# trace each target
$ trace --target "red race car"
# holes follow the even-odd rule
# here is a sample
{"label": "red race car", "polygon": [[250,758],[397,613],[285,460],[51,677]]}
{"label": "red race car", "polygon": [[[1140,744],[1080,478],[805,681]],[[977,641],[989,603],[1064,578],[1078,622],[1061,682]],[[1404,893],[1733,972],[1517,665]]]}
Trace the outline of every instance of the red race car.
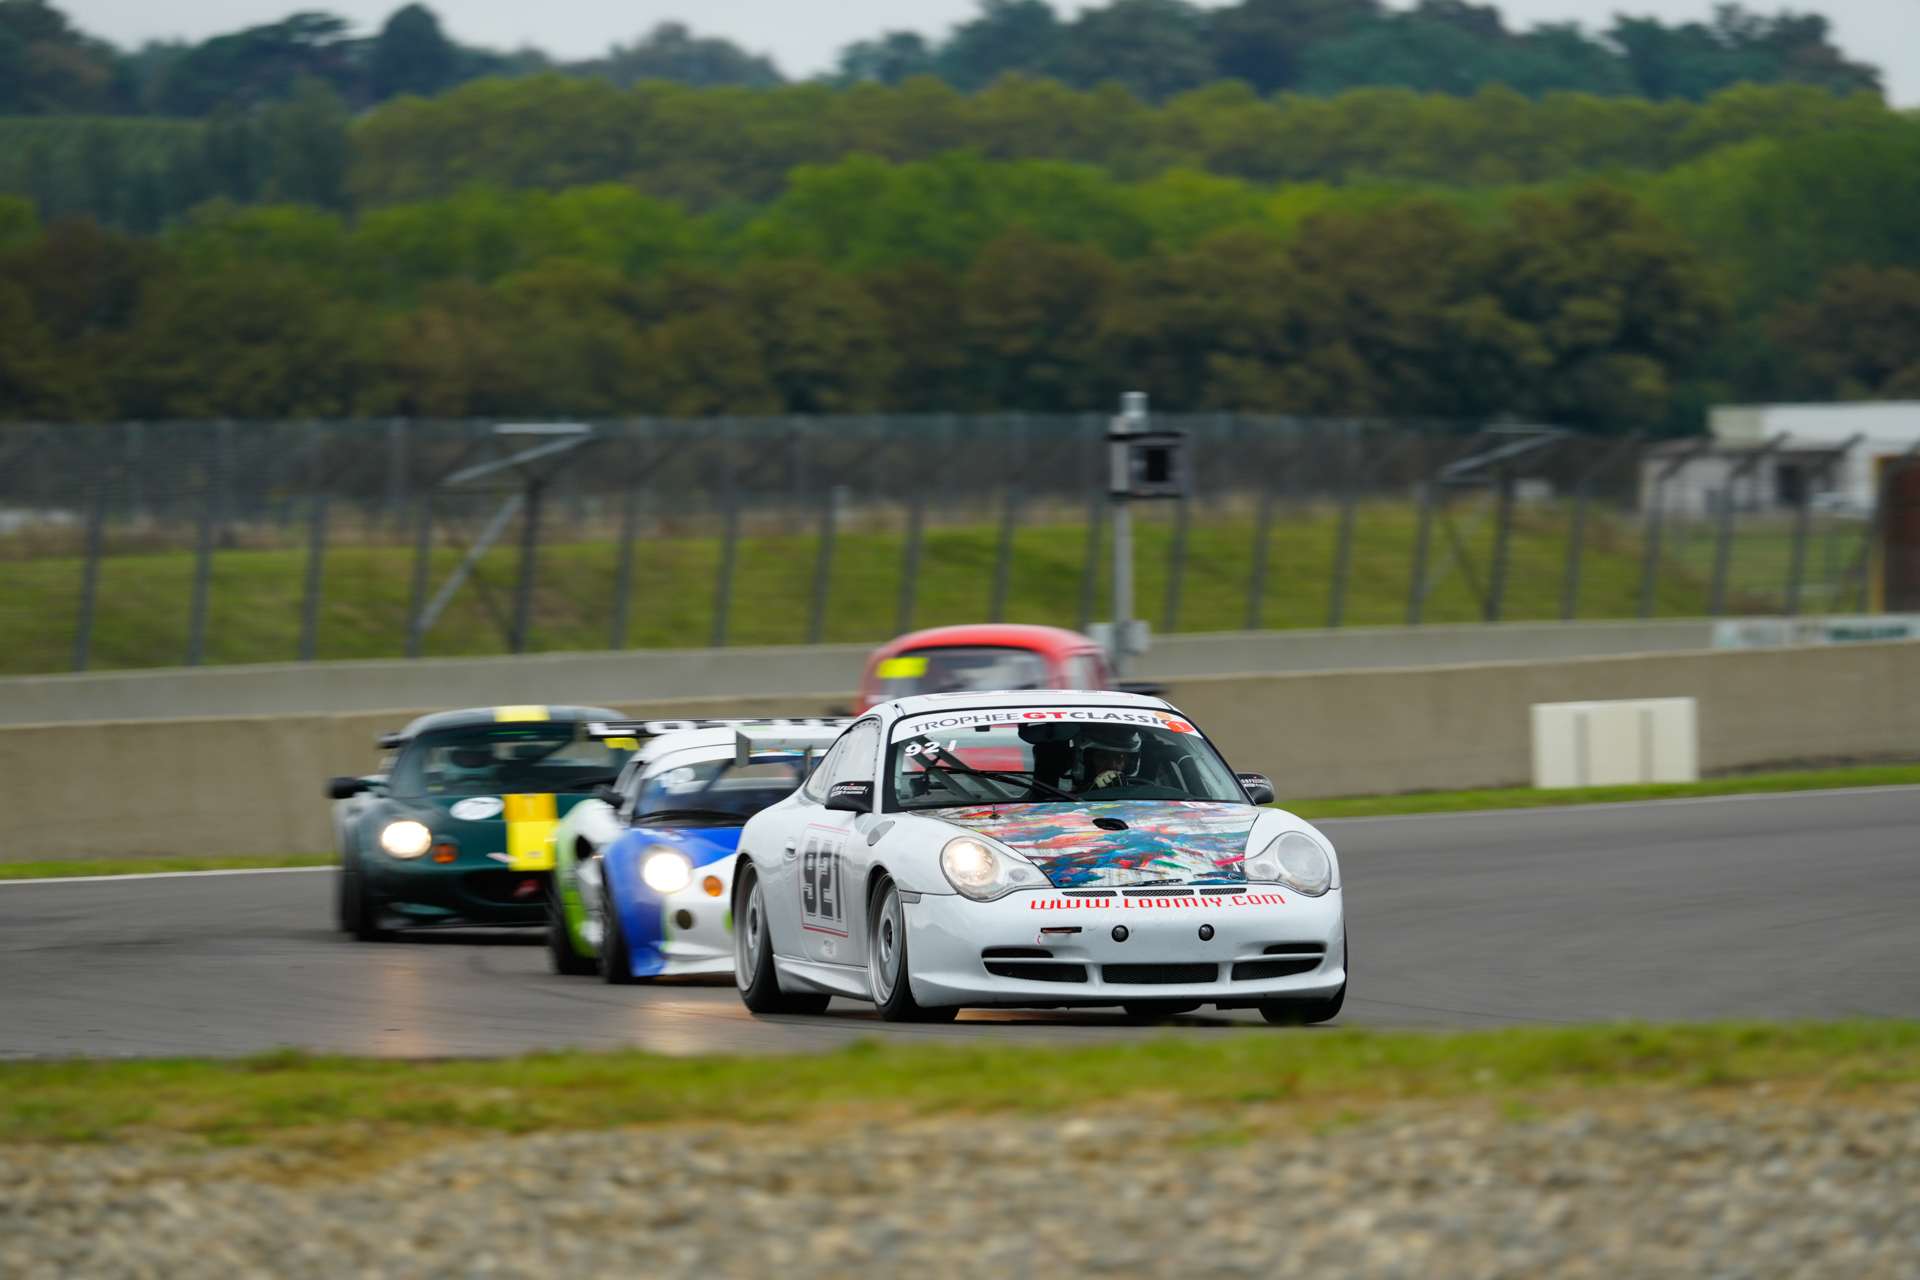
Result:
{"label": "red race car", "polygon": [[1005,624],[942,626],[908,633],[876,649],[866,663],[853,715],[863,714],[870,707],[895,698],[940,693],[1053,689],[1098,690],[1115,688],[1104,653],[1089,637],[1076,632],[1048,626]]}

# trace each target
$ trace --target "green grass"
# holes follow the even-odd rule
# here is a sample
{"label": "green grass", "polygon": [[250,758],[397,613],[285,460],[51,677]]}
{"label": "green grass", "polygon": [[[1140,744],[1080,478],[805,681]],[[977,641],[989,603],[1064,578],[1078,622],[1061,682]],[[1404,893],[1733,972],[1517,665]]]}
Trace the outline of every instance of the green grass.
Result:
{"label": "green grass", "polygon": [[[1255,524],[1244,505],[1195,513],[1175,628],[1165,615],[1172,512],[1168,503],[1140,507],[1136,561],[1139,608],[1160,633],[1234,630],[1247,626]],[[92,665],[98,668],[173,666],[185,660],[193,557],[183,549],[142,549],[111,539],[100,573]],[[283,546],[219,551],[213,560],[206,661],[217,664],[292,660],[297,657],[306,561],[299,528],[275,532]],[[327,555],[317,643],[322,659],[397,657],[403,653],[413,571],[409,546],[337,545]],[[0,674],[62,671],[70,665],[82,563],[73,550],[22,544],[0,554]],[[627,642],[630,647],[701,647],[711,639],[720,544],[716,537],[676,536],[640,540]],[[736,645],[798,644],[807,639],[818,537],[768,534],[741,539],[727,641]],[[543,549],[530,645],[536,651],[603,649],[609,644],[618,564],[613,541],[557,541]],[[1264,590],[1255,621],[1265,628],[1319,627],[1328,623],[1338,516],[1325,504],[1281,509],[1271,525]],[[837,536],[826,641],[877,642],[894,634],[905,534],[858,523]],[[1376,501],[1359,508],[1343,622],[1350,626],[1400,624],[1406,620],[1417,513],[1405,502]],[[996,526],[985,522],[928,528],[913,623],[920,626],[986,620],[997,548]],[[1006,616],[1008,621],[1079,625],[1086,540],[1083,522],[1022,527],[1015,543]],[[428,656],[503,653],[518,559],[509,538],[489,553],[424,640]],[[1560,618],[1569,512],[1557,503],[1517,511],[1502,617],[1517,620]],[[1430,563],[1435,582],[1422,616],[1434,623],[1478,621],[1491,556],[1492,520],[1465,502],[1450,521],[1435,527]],[[1590,521],[1579,609],[1582,618],[1625,618],[1637,613],[1641,559],[1637,524],[1597,511]],[[1731,566],[1729,608],[1742,614],[1778,610],[1790,546],[1785,525],[1746,521]],[[1705,526],[1671,525],[1653,612],[1658,616],[1699,616],[1706,613],[1712,538]],[[1818,531],[1807,565],[1804,608],[1817,611],[1841,603],[1825,585],[1853,544]],[[437,548],[430,579],[435,590],[460,559],[460,547]],[[1095,616],[1104,616],[1108,596],[1102,555]]]}
{"label": "green grass", "polygon": [[143,859],[0,862],[0,880],[8,880],[108,875],[132,875],[168,872],[197,872],[267,868],[330,866],[336,859],[331,853],[270,856],[151,858]]}
{"label": "green grass", "polygon": [[565,1052],[502,1060],[419,1062],[320,1057],[285,1051],[244,1061],[84,1061],[0,1063],[0,1141],[106,1140],[138,1136],[244,1142],[278,1137],[365,1144],[411,1133],[540,1130],[685,1120],[777,1121],[844,1107],[900,1111],[1055,1111],[1121,1104],[1226,1109],[1267,1102],[1443,1096],[1480,1092],[1646,1084],[1709,1086],[1756,1080],[1809,1080],[1840,1087],[1920,1080],[1920,1022],[1847,1021],[1834,1023],[1520,1028],[1443,1034],[1352,1030],[1232,1032],[1080,1048],[953,1042],[927,1046],[863,1043],[836,1052],[774,1059]]}
{"label": "green grass", "polygon": [[1920,784],[1920,764],[1893,764],[1743,775],[1682,784],[1652,784],[1543,790],[1520,788],[1414,793],[1387,796],[1311,799],[1281,802],[1282,807],[1308,820],[1558,806],[1839,788]]}

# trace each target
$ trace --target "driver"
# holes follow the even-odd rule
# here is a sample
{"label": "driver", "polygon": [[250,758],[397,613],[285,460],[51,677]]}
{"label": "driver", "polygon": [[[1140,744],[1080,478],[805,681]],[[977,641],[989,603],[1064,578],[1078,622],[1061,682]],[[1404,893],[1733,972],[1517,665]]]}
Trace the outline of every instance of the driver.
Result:
{"label": "driver", "polygon": [[1080,730],[1073,738],[1072,745],[1078,759],[1074,774],[1082,792],[1119,786],[1137,773],[1141,758],[1141,736],[1137,730],[1117,725],[1097,725]]}

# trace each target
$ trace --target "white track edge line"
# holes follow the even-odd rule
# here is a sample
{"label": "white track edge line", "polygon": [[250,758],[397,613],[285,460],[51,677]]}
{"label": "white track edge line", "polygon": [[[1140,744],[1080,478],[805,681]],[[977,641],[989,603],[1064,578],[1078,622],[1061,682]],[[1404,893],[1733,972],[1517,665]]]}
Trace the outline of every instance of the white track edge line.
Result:
{"label": "white track edge line", "polygon": [[13,885],[37,885],[118,882],[164,878],[199,877],[324,871],[334,869],[334,863],[316,866],[264,868],[246,868],[82,876],[0,879],[0,888]]}
{"label": "white track edge line", "polygon": [[1301,819],[1317,826],[1323,823],[1397,821],[1572,812],[1605,809],[1611,810],[1658,806],[1672,806],[1772,799],[1785,799],[1920,790],[1920,784],[1886,784],[1814,789],[1744,792],[1711,796],[1657,798],[1631,801],[1600,801],[1569,805],[1546,805],[1493,809],[1458,810],[1386,815],[1359,815],[1337,818]]}

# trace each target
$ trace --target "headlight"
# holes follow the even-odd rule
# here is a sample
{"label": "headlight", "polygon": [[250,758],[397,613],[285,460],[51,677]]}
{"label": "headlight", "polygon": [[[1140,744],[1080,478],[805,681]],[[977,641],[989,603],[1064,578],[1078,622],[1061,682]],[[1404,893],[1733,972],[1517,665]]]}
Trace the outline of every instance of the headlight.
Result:
{"label": "headlight", "polygon": [[1258,854],[1244,861],[1245,875],[1249,880],[1278,882],[1307,896],[1320,896],[1329,889],[1332,871],[1331,860],[1318,842],[1301,832],[1286,832],[1270,843]]}
{"label": "headlight", "polygon": [[394,857],[404,859],[417,858],[427,851],[432,842],[432,836],[428,827],[416,821],[402,820],[387,825],[380,834],[380,842],[383,848]]}
{"label": "headlight", "polygon": [[643,882],[652,890],[663,895],[679,892],[691,882],[693,868],[690,860],[678,850],[664,844],[653,844],[642,850],[640,860],[640,872]]}
{"label": "headlight", "polygon": [[1007,856],[982,841],[969,837],[958,837],[948,842],[941,852],[940,863],[944,875],[958,892],[976,901],[990,901],[1016,889],[1041,887],[1047,882],[1036,866]]}

